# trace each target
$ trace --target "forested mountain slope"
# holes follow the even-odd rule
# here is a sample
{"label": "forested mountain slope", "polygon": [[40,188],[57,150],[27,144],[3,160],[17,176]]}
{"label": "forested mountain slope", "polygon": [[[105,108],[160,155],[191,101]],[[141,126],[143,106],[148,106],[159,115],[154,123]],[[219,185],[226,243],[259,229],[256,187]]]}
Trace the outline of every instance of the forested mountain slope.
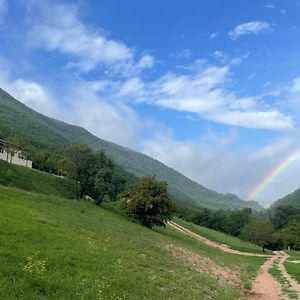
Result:
{"label": "forested mountain slope", "polygon": [[291,206],[295,207],[300,209],[300,189],[297,189],[297,190],[290,194],[278,200],[273,204],[271,208],[274,208],[280,205]]}
{"label": "forested mountain slope", "polygon": [[84,143],[89,145],[95,149],[101,149],[111,156],[113,160],[127,171],[137,176],[154,175],[159,179],[167,181],[171,195],[178,201],[188,203],[192,205],[205,207],[215,209],[237,209],[245,207],[251,207],[259,211],[261,208],[256,202],[248,203],[231,194],[221,194],[206,188],[199,184],[189,179],[175,170],[148,156],[138,152],[101,139],[93,135],[86,130],[80,127],[71,125],[45,116],[34,111],[21,103],[0,88],[0,138],[19,137],[25,138],[31,143],[40,147],[63,147],[71,143]]}

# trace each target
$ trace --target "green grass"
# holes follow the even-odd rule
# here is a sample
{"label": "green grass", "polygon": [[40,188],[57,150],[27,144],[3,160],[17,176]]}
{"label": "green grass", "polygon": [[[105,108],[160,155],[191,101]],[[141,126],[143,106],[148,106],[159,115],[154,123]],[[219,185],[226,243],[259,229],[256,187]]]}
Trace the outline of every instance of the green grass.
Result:
{"label": "green grass", "polygon": [[[151,230],[136,224],[117,214],[83,201],[69,200],[56,197],[30,193],[11,188],[0,186],[0,299],[225,299],[239,299],[242,295],[242,284],[249,288],[251,280],[265,259],[252,257],[243,257],[226,253],[209,247],[192,238],[170,228]],[[233,280],[214,275],[211,266],[229,270],[241,278],[241,284],[233,284]]]}
{"label": "green grass", "polygon": [[300,261],[300,251],[287,251],[287,252],[290,256],[284,265],[288,273],[295,278],[298,282],[300,285],[300,264],[298,263],[296,264],[289,261]]}
{"label": "green grass", "polygon": [[218,231],[212,230],[208,228],[196,225],[197,224],[190,223],[178,218],[177,217],[174,221],[183,226],[204,237],[210,240],[220,243],[225,244],[229,246],[233,249],[243,252],[257,253],[261,254],[263,253],[262,248],[258,246],[241,240],[240,239],[223,233]]}
{"label": "green grass", "polygon": [[300,264],[297,264],[289,262],[285,262],[285,264],[284,264],[286,269],[289,274],[297,280],[300,285]]}
{"label": "green grass", "polygon": [[0,184],[7,186],[15,187],[21,189],[34,192],[41,193],[48,195],[53,195],[62,197],[67,198],[76,198],[76,190],[75,183],[65,178],[61,178],[56,176],[25,167],[13,165],[4,161],[0,161]]}
{"label": "green grass", "polygon": [[300,261],[300,251],[296,251],[290,250],[292,251],[286,251],[289,255],[290,256],[288,260],[291,260]]}
{"label": "green grass", "polygon": [[275,260],[272,266],[269,270],[269,273],[279,282],[282,287],[282,292],[287,295],[288,295],[289,299],[298,299],[297,293],[290,288],[289,283],[278,268],[278,260]]}

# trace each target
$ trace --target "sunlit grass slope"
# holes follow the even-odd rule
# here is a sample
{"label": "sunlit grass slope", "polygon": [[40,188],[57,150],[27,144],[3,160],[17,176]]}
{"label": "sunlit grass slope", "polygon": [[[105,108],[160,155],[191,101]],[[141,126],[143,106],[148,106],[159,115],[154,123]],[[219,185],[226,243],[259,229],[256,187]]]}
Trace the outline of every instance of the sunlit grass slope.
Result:
{"label": "sunlit grass slope", "polygon": [[17,166],[0,160],[0,184],[7,186],[15,187],[21,189],[34,192],[41,193],[48,195],[53,195],[68,198],[76,198],[76,188],[74,182],[65,178],[62,178],[49,174],[32,169],[26,168],[27,167]]}
{"label": "sunlit grass slope", "polygon": [[259,258],[247,258],[225,253],[207,246],[170,228],[151,230],[134,223],[121,216],[97,207],[89,203],[20,191],[12,188],[0,186],[0,299],[238,299],[242,294],[243,285],[249,286],[250,279],[253,277],[264,260]]}

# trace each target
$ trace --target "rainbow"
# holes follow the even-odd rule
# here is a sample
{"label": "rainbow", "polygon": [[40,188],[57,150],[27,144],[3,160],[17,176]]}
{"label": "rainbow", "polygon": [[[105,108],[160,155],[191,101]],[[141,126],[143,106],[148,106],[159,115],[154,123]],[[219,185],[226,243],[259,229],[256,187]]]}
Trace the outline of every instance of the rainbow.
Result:
{"label": "rainbow", "polygon": [[297,160],[300,159],[300,148],[299,148],[291,154],[284,160],[281,162],[274,168],[271,171],[255,188],[250,194],[247,201],[251,201],[255,200],[258,195],[272,182],[275,177],[276,177],[285,169],[291,164]]}

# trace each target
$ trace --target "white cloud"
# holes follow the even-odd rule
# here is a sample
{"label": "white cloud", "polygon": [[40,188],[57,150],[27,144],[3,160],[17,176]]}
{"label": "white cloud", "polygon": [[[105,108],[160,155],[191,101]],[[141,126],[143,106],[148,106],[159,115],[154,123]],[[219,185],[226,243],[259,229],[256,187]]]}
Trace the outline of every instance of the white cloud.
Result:
{"label": "white cloud", "polygon": [[76,79],[76,81],[60,82],[60,89],[55,91],[51,90],[41,83],[20,78],[12,79],[10,70],[8,65],[4,60],[0,59],[0,87],[2,88],[27,106],[41,113],[85,128],[97,136],[126,146],[137,147],[139,131],[145,129],[146,125],[142,125],[137,114],[128,106],[123,103],[115,102],[108,96],[99,96],[99,92],[104,91],[115,83],[108,81],[102,81],[89,82]]}
{"label": "white cloud", "polygon": [[292,83],[291,90],[293,93],[300,93],[300,76],[296,78],[295,78]]}
{"label": "white cloud", "polygon": [[202,62],[200,65],[196,62],[186,75],[170,73],[162,77],[147,88],[147,97],[144,97],[145,101],[152,104],[171,109],[196,114],[201,117],[212,121],[224,124],[249,128],[260,128],[278,130],[285,130],[293,128],[293,121],[292,117],[281,112],[274,108],[272,109],[266,107],[258,98],[252,97],[243,98],[239,97],[228,88],[228,84],[231,78],[229,65],[220,67],[208,65]]}
{"label": "white cloud", "polygon": [[236,26],[233,30],[229,32],[229,36],[234,40],[236,40],[240,37],[246,35],[256,34],[271,31],[272,27],[272,25],[267,22],[255,21],[251,21],[253,22],[244,23]]}
{"label": "white cloud", "polygon": [[73,5],[61,4],[54,4],[46,1],[44,2],[37,1],[32,3],[30,7],[32,11],[32,17],[30,21],[32,29],[29,35],[29,40],[34,46],[43,48],[48,51],[58,51],[69,56],[70,61],[66,65],[71,68],[75,68],[83,72],[88,72],[102,66],[113,69],[117,72],[122,72],[129,73],[142,71],[144,69],[153,67],[154,61],[153,57],[148,54],[142,56],[139,61],[135,62],[135,51],[120,41],[108,38],[106,34],[100,29],[96,29],[81,22],[78,15],[78,7]]}
{"label": "white cloud", "polygon": [[[154,67],[154,59],[151,55],[145,54],[139,59],[135,59],[135,51],[120,41],[109,39],[102,30],[92,28],[80,21],[78,14],[78,6],[62,4],[50,4],[50,2],[34,1],[31,5],[31,9],[35,16],[31,22],[32,29],[30,35],[32,43],[49,51],[58,51],[64,54],[68,61],[67,67],[77,67],[80,71],[87,72],[99,67],[104,66],[104,80],[94,82],[90,88],[104,99],[108,97],[115,99],[116,103],[127,101],[145,102],[162,107],[190,113],[194,113],[201,117],[212,121],[229,125],[251,128],[261,128],[279,130],[285,130],[294,126],[292,118],[276,110],[267,110],[259,105],[257,99],[248,99],[247,103],[251,103],[251,107],[246,105],[245,99],[241,99],[225,86],[230,80],[230,65],[239,64],[244,58],[227,59],[226,55],[221,52],[215,52],[215,56],[228,64],[222,67],[210,66],[199,60],[185,69],[186,74],[169,73],[152,82],[143,81],[140,75],[140,71]],[[252,22],[240,25],[234,30],[236,35],[246,34],[250,32],[255,33],[265,29],[268,23],[260,22]],[[180,55],[190,56],[189,50],[185,49]],[[125,76],[125,79],[120,79],[120,74]],[[117,74],[119,79],[114,79]]]}
{"label": "white cloud", "polygon": [[138,138],[139,131],[143,129],[138,116],[130,107],[124,104],[108,100],[109,96],[107,97],[98,96],[90,87],[86,82],[70,85],[68,93],[65,97],[68,105],[63,113],[65,121],[84,127],[92,133],[101,138],[126,146],[136,147]]}
{"label": "white cloud", "polygon": [[210,39],[213,40],[217,38],[218,36],[219,38],[220,33],[218,32],[214,32],[210,34]]}
{"label": "white cloud", "polygon": [[126,81],[125,80],[121,86],[120,86],[118,95],[121,97],[130,96],[133,94],[137,96],[140,96],[144,94],[145,85],[144,84],[141,80],[140,78],[136,77],[132,78],[131,78]]}
{"label": "white cloud", "polygon": [[221,51],[214,51],[212,55],[213,55],[213,57],[217,59],[220,63],[224,64],[228,62],[228,56]]}
{"label": "white cloud", "polygon": [[38,83],[33,81],[30,81],[22,79],[11,80],[9,77],[10,71],[5,62],[0,61],[1,72],[0,73],[0,87],[5,90],[17,99],[26,105],[36,110],[49,116],[54,116],[58,113],[58,108],[57,104],[54,99],[50,94],[48,90]]}

